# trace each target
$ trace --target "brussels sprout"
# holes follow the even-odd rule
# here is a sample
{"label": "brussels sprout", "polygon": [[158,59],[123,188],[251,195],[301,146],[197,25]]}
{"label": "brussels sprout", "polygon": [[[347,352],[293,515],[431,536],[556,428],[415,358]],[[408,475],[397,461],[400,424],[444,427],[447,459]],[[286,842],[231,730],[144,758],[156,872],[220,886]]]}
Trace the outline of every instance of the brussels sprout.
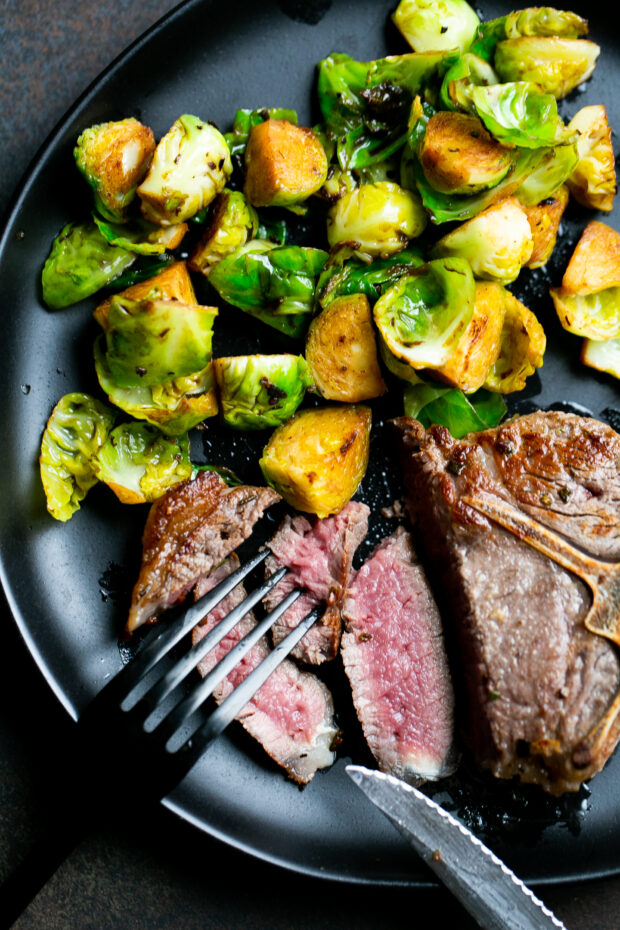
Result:
{"label": "brussels sprout", "polygon": [[450,111],[441,111],[434,114],[428,121],[424,135],[417,151],[418,157],[428,183],[438,192],[453,194],[472,194],[496,185],[507,175],[513,165],[514,158],[510,151],[494,139],[476,116]]}
{"label": "brussels sprout", "polygon": [[381,375],[369,301],[363,293],[336,298],[311,322],[306,342],[306,358],[312,378],[321,395],[326,399],[354,403],[375,398],[386,392],[386,386]]}
{"label": "brussels sprout", "polygon": [[461,258],[443,258],[431,261],[402,278],[381,296],[374,306],[373,314],[376,325],[390,352],[416,369],[438,369],[447,362],[470,323],[475,303],[475,282],[469,263]]}
{"label": "brussels sprout", "polygon": [[426,428],[434,424],[445,426],[455,438],[459,439],[468,434],[497,426],[505,417],[507,411],[506,404],[501,396],[481,389],[468,396],[458,389],[423,383],[407,386],[404,392],[404,411],[406,415],[416,418]]}
{"label": "brussels sprout", "polygon": [[135,261],[136,256],[124,249],[109,245],[99,231],[94,222],[67,224],[53,242],[50,253],[43,267],[41,280],[43,301],[49,309],[60,309],[83,300],[114,280]]}
{"label": "brussels sprout", "polygon": [[370,185],[364,185],[344,196],[330,208],[327,219],[327,238],[331,247],[349,243],[359,256],[375,257],[386,257],[404,249],[410,239],[420,235],[427,223],[427,217],[417,196],[392,182],[385,181]]}
{"label": "brussels sprout", "polygon": [[531,206],[523,205],[533,236],[533,250],[526,267],[533,269],[544,266],[550,257],[555,247],[560,222],[569,200],[569,191],[567,185],[562,185],[556,193],[537,204]]}
{"label": "brussels sprout", "polygon": [[393,255],[383,258],[375,258],[370,263],[354,258],[354,251],[350,247],[344,246],[333,251],[327,261],[318,279],[316,291],[317,300],[324,309],[337,297],[349,295],[364,294],[373,304],[384,291],[404,275],[409,273],[426,262],[421,250],[414,246],[410,246]]}
{"label": "brussels sprout", "polygon": [[93,189],[96,208],[103,217],[113,222],[122,222],[126,219],[129,205],[133,199],[138,185],[146,173],[155,150],[155,141],[152,130],[133,118],[95,125],[84,130],[77,140],[74,156],[78,168]]}
{"label": "brussels sprout", "polygon": [[590,40],[566,38],[554,36],[524,36],[498,42],[495,50],[494,67],[503,82],[532,82],[539,85],[543,93],[552,95],[558,99],[562,98],[592,75],[600,52],[600,47]]}
{"label": "brussels sprout", "polygon": [[313,385],[304,357],[291,354],[257,355],[219,358],[214,360],[214,372],[219,395],[221,416],[231,426],[243,429],[262,429],[275,427],[291,417],[302,401],[307,387]]}
{"label": "brussels sprout", "polygon": [[260,108],[255,110],[245,109],[238,109],[235,114],[232,131],[224,135],[227,144],[232,157],[241,159],[244,154],[250,133],[253,127],[269,119],[284,120],[294,124],[298,122],[297,114],[293,109],[277,108]]}
{"label": "brussels sprout", "polygon": [[187,433],[175,438],[164,436],[156,427],[141,423],[132,422],[122,424],[113,429],[93,457],[92,466],[97,478],[109,486],[124,504],[137,504],[154,501],[176,484],[191,477],[193,468],[190,458],[190,448]]}
{"label": "brussels sprout", "polygon": [[209,280],[222,299],[259,319],[289,336],[299,338],[307,329],[308,317],[313,311],[316,280],[327,258],[327,253],[319,249],[297,246],[278,246],[263,240],[252,240],[216,264],[210,272]]}
{"label": "brussels sprout", "polygon": [[499,356],[492,366],[484,383],[485,389],[503,394],[521,390],[525,387],[526,379],[538,368],[542,366],[544,353],[546,348],[546,337],[543,329],[535,315],[506,289],[505,294],[505,314],[501,337],[501,346]]}
{"label": "brussels sprout", "polygon": [[465,0],[401,0],[392,16],[394,23],[415,52],[458,49],[462,52],[466,51],[476,35],[480,20],[476,13]]}
{"label": "brussels sprout", "polygon": [[213,322],[218,312],[216,308],[187,305],[174,301],[160,299],[135,301],[125,297],[115,296],[111,301],[106,330],[106,361],[112,377],[119,387],[133,387],[141,385],[151,387],[193,374],[205,368],[211,358]]}
{"label": "brussels sprout", "polygon": [[585,339],[583,343],[581,354],[581,360],[584,364],[597,370],[611,375],[616,378],[620,378],[620,338],[615,339],[599,340]]}
{"label": "brussels sprout", "polygon": [[584,294],[597,292],[609,287],[620,287],[620,234],[607,224],[594,220],[586,226],[573,252],[562,279],[562,292],[569,294]]}
{"label": "brussels sprout", "polygon": [[581,294],[572,294],[565,292],[560,288],[551,288],[550,293],[559,319],[564,329],[576,335],[595,340],[615,339],[620,337],[620,286],[613,286],[599,291]]}
{"label": "brussels sprout", "polygon": [[327,178],[328,162],[324,149],[317,135],[309,128],[301,127],[284,120],[269,119],[252,128],[245,151],[245,175],[244,192],[250,203],[257,207],[278,206],[289,206],[303,202],[320,189]]}
{"label": "brussels sprout", "polygon": [[292,418],[275,430],[263,451],[260,466],[267,483],[280,493],[288,504],[298,510],[313,513],[322,518],[340,512],[356,491],[366,471],[369,455],[369,444],[372,415],[369,408],[359,405],[331,405],[297,412]]}
{"label": "brussels sprout", "polygon": [[210,269],[219,261],[232,253],[256,235],[259,223],[256,211],[246,200],[243,194],[239,191],[225,190],[214,200],[212,216],[199,241],[192,252],[188,261],[189,267],[208,276]]}
{"label": "brussels sprout", "polygon": [[501,285],[493,282],[476,282],[474,310],[470,323],[447,362],[441,367],[432,372],[433,376],[467,393],[475,391],[482,387],[492,366],[499,357],[505,313],[505,291]]}
{"label": "brussels sprout", "polygon": [[162,254],[169,249],[174,249],[178,247],[189,228],[186,222],[167,227],[157,226],[141,219],[130,225],[123,225],[104,220],[93,213],[93,219],[97,227],[104,238],[110,245],[117,246],[133,253],[144,255]]}
{"label": "brussels sprout", "polygon": [[61,398],[54,408],[43,433],[40,457],[40,472],[47,503],[47,508],[54,518],[64,522],[70,519],[91,487],[97,482],[97,476],[92,466],[93,456],[106,440],[114,422],[114,414],[107,405],[84,393],[70,393]]}
{"label": "brussels sprout", "polygon": [[516,279],[522,267],[530,259],[533,248],[533,238],[530,225],[524,210],[515,197],[510,197],[492,205],[439,240],[431,250],[431,256],[435,258],[458,256],[467,259],[475,276],[482,279],[494,280],[507,285]]}
{"label": "brussels sprout", "polygon": [[117,385],[111,375],[105,358],[105,340],[102,335],[95,342],[94,352],[96,373],[101,387],[111,403],[136,419],[146,421],[156,426],[168,435],[180,435],[196,426],[207,418],[217,414],[218,408],[211,362],[201,371],[183,378],[177,378],[163,384],[150,387],[142,385],[124,388]]}
{"label": "brussels sprout", "polygon": [[531,206],[539,203],[556,194],[560,187],[565,183],[572,172],[578,160],[577,145],[576,141],[568,144],[556,146],[552,148],[535,150],[540,156],[531,169],[513,191],[522,204]]}
{"label": "brussels sprout", "polygon": [[505,37],[510,38],[517,38],[521,36],[557,36],[567,38],[576,38],[588,34],[589,28],[587,20],[575,13],[547,7],[534,7],[512,12],[505,17]]}
{"label": "brussels sprout", "polygon": [[473,86],[480,85],[486,86],[499,83],[499,78],[489,63],[482,58],[471,53],[465,53],[447,71],[442,82],[440,93],[440,99],[443,110],[460,110],[471,111],[471,91]]}
{"label": "brussels sprout", "polygon": [[[192,306],[198,303],[191,280],[185,262],[173,262],[158,273],[145,280],[140,281],[121,291],[117,296],[134,300],[155,299],[175,300]],[[112,297],[108,297],[97,306],[93,315],[103,329],[107,329],[107,323]]]}
{"label": "brussels sprout", "polygon": [[548,93],[541,93],[536,84],[523,81],[485,86],[473,86],[470,93],[472,106],[490,133],[504,145],[525,148],[537,148],[554,146],[570,142],[574,139],[574,134],[562,121],[557,112],[557,103],[555,97]]}
{"label": "brussels sprout", "polygon": [[582,107],[569,123],[569,128],[578,134],[577,144],[578,162],[567,180],[567,184],[574,198],[583,206],[608,212],[613,209],[613,202],[617,189],[615,159],[610,128],[604,106],[600,105]]}
{"label": "brussels sprout", "polygon": [[158,144],[147,176],[138,188],[142,211],[148,221],[164,226],[174,225],[185,221],[207,206],[224,187],[232,171],[232,165],[227,144],[223,136],[214,126],[191,115],[182,115]]}

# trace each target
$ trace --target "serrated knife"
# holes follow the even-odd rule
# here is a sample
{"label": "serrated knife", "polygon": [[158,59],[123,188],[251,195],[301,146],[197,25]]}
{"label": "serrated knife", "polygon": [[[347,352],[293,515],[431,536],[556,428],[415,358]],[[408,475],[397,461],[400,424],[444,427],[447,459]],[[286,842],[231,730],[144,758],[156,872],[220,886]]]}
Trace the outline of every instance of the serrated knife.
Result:
{"label": "serrated knife", "polygon": [[456,897],[479,924],[486,930],[567,930],[565,926],[502,861],[457,819],[420,791],[392,776],[355,765],[347,765],[346,771],[353,781],[388,818],[410,842],[425,863]]}

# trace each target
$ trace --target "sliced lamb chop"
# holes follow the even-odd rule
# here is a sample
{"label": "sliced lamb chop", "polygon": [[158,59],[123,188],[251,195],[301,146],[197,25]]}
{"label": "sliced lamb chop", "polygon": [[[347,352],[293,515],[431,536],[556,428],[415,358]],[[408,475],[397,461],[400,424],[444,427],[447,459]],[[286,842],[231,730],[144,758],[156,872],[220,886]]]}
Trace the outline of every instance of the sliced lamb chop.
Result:
{"label": "sliced lamb chop", "polygon": [[[285,769],[292,779],[300,783],[309,783],[317,770],[330,766],[336,757],[331,748],[338,733],[333,717],[334,710],[331,693],[313,673],[300,671],[292,660],[285,659],[246,706],[237,718],[248,732],[262,745],[270,757]],[[221,703],[271,651],[265,636],[248,653],[214,692],[217,703]],[[198,666],[204,676],[257,624],[251,611],[236,626]],[[193,643],[198,642],[229,612],[246,596],[241,584],[230,593],[193,631]],[[236,555],[232,554],[227,561],[207,578],[200,581],[195,592],[197,598],[205,594],[239,565]]]}
{"label": "sliced lamb chop", "polygon": [[[405,450],[404,463],[409,510],[418,522],[442,591],[446,594],[456,623],[467,695],[464,734],[476,761],[499,777],[537,783],[552,793],[574,790],[603,767],[620,738],[620,657],[616,647],[618,624],[608,612],[601,616],[601,588],[615,580],[620,553],[620,436],[602,422],[558,412],[540,412],[510,420],[506,425],[456,440],[441,426],[426,431],[413,419],[398,420]],[[616,589],[616,614],[620,613]]]}
{"label": "sliced lamb chop", "polygon": [[177,485],[150,507],[143,536],[142,565],[132,595],[132,601],[126,628],[130,633],[146,622],[153,622],[160,611],[183,599],[202,577],[207,575],[250,535],[256,522],[268,507],[281,498],[272,488],[248,486],[229,487],[216,472],[202,471],[193,479]]}
{"label": "sliced lamb chop", "polygon": [[346,672],[351,684],[354,704],[369,746],[381,770],[415,784],[452,774],[456,766],[454,743],[454,697],[439,612],[414,551],[410,534],[402,527],[381,543],[358,571],[347,593],[343,609],[345,631],[342,637],[341,652]]}
{"label": "sliced lamb chop", "polygon": [[320,621],[313,626],[293,651],[294,657],[312,664],[318,664],[336,657],[341,635],[341,609],[355,551],[367,533],[369,509],[364,503],[351,501],[336,515],[322,519],[298,515],[294,517],[286,516],[276,534],[267,544],[272,553],[265,562],[268,575],[285,565],[290,571],[264,601],[269,611],[295,588],[300,587],[304,592],[276,624],[273,629],[274,643],[278,643],[315,607],[324,605],[325,611]]}

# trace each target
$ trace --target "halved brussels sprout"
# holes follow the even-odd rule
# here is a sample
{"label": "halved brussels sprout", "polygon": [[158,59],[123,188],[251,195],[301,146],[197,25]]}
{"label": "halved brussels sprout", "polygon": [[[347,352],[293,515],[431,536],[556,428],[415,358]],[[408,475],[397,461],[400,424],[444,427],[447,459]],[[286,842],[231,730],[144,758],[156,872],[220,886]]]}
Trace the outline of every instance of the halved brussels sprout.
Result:
{"label": "halved brussels sprout", "polygon": [[460,390],[439,385],[420,382],[406,387],[404,391],[404,409],[405,415],[416,418],[426,428],[434,424],[445,426],[454,438],[459,439],[468,434],[497,426],[505,416],[507,411],[506,404],[501,395],[481,389],[467,396]]}
{"label": "halved brussels sprout", "polygon": [[[175,262],[151,277],[134,284],[119,292],[117,296],[134,300],[154,299],[175,300],[188,305],[197,305],[197,298],[185,262]],[[97,306],[93,315],[103,329],[107,329],[107,323],[112,297],[108,297]]]}
{"label": "halved brussels sprout", "polygon": [[474,9],[464,0],[401,0],[392,16],[394,23],[415,52],[458,49],[462,52],[467,50],[476,34],[480,21]]}
{"label": "halved brussels sprout", "polygon": [[293,354],[257,355],[231,357],[221,357],[214,360],[214,370],[219,396],[221,414],[225,422],[234,427],[244,429],[256,429],[273,428],[290,418],[303,400],[306,388],[313,384],[304,358]]}
{"label": "halved brussels sprout", "polygon": [[474,311],[470,323],[451,356],[443,366],[433,371],[432,375],[467,393],[477,391],[484,383],[492,366],[499,356],[505,315],[505,290],[500,284],[489,282],[476,282]]}
{"label": "halved brussels sprout", "polygon": [[137,504],[154,501],[176,484],[191,477],[193,468],[190,458],[190,448],[187,433],[174,438],[163,435],[156,427],[141,423],[131,422],[121,424],[113,429],[93,457],[92,465],[97,478],[111,488],[122,503]]}
{"label": "halved brussels sprout", "polygon": [[373,312],[375,323],[390,352],[416,369],[438,369],[446,363],[458,345],[472,318],[475,300],[475,282],[469,262],[461,258],[444,258],[431,261],[401,279],[383,294],[375,304]]}
{"label": "halved brussels sprout", "polygon": [[371,257],[386,257],[404,249],[409,240],[421,234],[427,223],[427,216],[417,196],[392,182],[386,181],[363,185],[342,197],[329,211],[327,218],[327,235],[330,246],[351,245],[357,255]]}
{"label": "halved brussels sprout", "polygon": [[564,329],[576,335],[595,340],[615,339],[620,337],[620,286],[613,286],[599,291],[581,294],[570,294],[559,288],[551,288],[550,292],[558,317]]}
{"label": "halved brussels sprout", "polygon": [[620,234],[607,224],[594,220],[587,224],[575,248],[562,278],[562,294],[589,294],[611,287],[620,287]]}
{"label": "halved brussels sprout", "polygon": [[284,120],[270,119],[252,127],[245,151],[245,175],[244,192],[249,202],[257,207],[278,206],[288,206],[301,203],[321,188],[327,178],[328,162],[322,143],[312,129],[301,127]]}
{"label": "halved brussels sprout", "polygon": [[189,219],[209,204],[224,187],[232,171],[232,165],[227,144],[222,134],[212,125],[192,115],[186,114],[178,118],[158,144],[147,176],[138,188],[142,211],[147,220],[163,226],[178,224]]}
{"label": "halved brussels sprout", "polygon": [[597,370],[611,375],[616,378],[620,378],[620,337],[615,339],[599,340],[585,339],[583,343],[581,354],[581,360],[584,364]]}
{"label": "halved brussels sprout", "polygon": [[40,471],[48,510],[55,519],[65,522],[71,518],[90,489],[98,480],[92,465],[93,457],[107,438],[115,420],[114,412],[105,404],[87,394],[77,392],[68,394],[61,398],[54,408],[43,433],[40,456]]}
{"label": "halved brussels sprout", "polygon": [[267,483],[280,493],[286,502],[297,510],[313,513],[322,518],[340,512],[356,491],[365,473],[368,462],[372,415],[369,408],[361,405],[332,405],[299,411],[289,420],[276,429],[264,449],[259,463]]}
{"label": "halved brussels sprout", "polygon": [[137,187],[147,171],[155,150],[155,140],[152,131],[133,117],[119,121],[98,124],[85,129],[79,137],[73,153],[78,168],[93,189],[96,208],[103,217],[113,222],[122,222],[127,218],[128,207],[135,195]]}
{"label": "halved brussels sprout", "polygon": [[106,362],[104,337],[100,336],[95,342],[94,353],[96,374],[101,387],[106,394],[110,402],[138,420],[144,420],[156,426],[168,435],[181,435],[219,412],[215,388],[212,361],[201,371],[182,378],[177,378],[163,384],[150,387],[141,385],[126,388],[118,386],[112,377]]}
{"label": "halved brussels sprout", "polygon": [[492,366],[483,386],[490,391],[506,394],[524,389],[527,378],[534,373],[535,369],[541,367],[546,346],[546,337],[543,329],[535,315],[506,289],[505,294],[505,314],[501,337],[501,346],[499,356]]}
{"label": "halved brussels sprout", "polygon": [[47,307],[52,310],[64,308],[85,299],[113,281],[136,260],[136,255],[124,249],[109,245],[93,221],[86,223],[70,223],[65,226],[53,242],[50,253],[43,267],[41,279],[43,300]]}
{"label": "halved brussels sprout", "polygon": [[152,224],[144,220],[138,220],[130,224],[123,225],[104,220],[93,213],[94,221],[101,234],[109,244],[119,247],[140,255],[151,255],[162,254],[166,251],[175,249],[179,246],[189,228],[186,222],[167,227],[163,227]]}
{"label": "halved brussels sprout", "polygon": [[222,299],[288,335],[297,338],[304,334],[308,324],[309,316],[314,311],[314,295],[317,278],[327,258],[327,253],[319,249],[299,246],[277,246],[273,243],[262,240],[252,240],[215,265],[210,272],[209,280]]}
{"label": "halved brussels sprout", "polygon": [[176,378],[186,377],[204,369],[211,358],[213,323],[219,311],[214,307],[190,306],[174,301],[158,299],[137,301],[115,295],[111,301],[105,334],[106,346],[106,361],[112,377],[119,387],[152,386],[163,384]]}
{"label": "halved brussels sprout", "polygon": [[316,291],[317,300],[324,309],[336,298],[349,295],[364,294],[370,302],[375,302],[382,293],[402,276],[411,272],[425,262],[421,249],[414,246],[410,246],[391,256],[384,258],[375,258],[370,263],[355,258],[353,250],[345,246],[331,253],[318,279]]}
{"label": "halved brussels sprout", "polygon": [[518,82],[523,81],[537,83],[544,93],[552,94],[557,99],[563,98],[576,87],[586,81],[593,73],[601,48],[591,40],[567,38],[555,36],[523,36],[498,42],[495,50],[494,67],[503,82]]}
{"label": "halved brussels sprout", "polygon": [[431,256],[435,258],[457,256],[468,260],[475,277],[507,284],[515,280],[524,264],[530,259],[533,248],[533,236],[525,211],[514,196],[492,205],[439,240],[431,250]]}
{"label": "halved brussels sprout", "polygon": [[608,212],[613,209],[613,203],[617,188],[615,161],[611,130],[605,107],[601,105],[586,106],[578,111],[569,124],[569,128],[578,134],[577,143],[578,161],[572,173],[567,179],[567,184],[573,197],[583,206]]}
{"label": "halved brussels sprout", "polygon": [[516,38],[520,36],[556,36],[568,38],[577,38],[588,34],[589,28],[587,20],[575,13],[548,7],[532,7],[508,13],[505,18],[505,37],[510,38]]}
{"label": "halved brussels sprout", "polygon": [[574,134],[563,122],[558,114],[556,98],[551,94],[541,92],[539,87],[533,82],[522,81],[509,83],[500,83],[489,86],[476,85],[471,88],[470,97],[472,106],[492,136],[504,145],[511,147],[530,148],[542,148],[564,144],[573,140]]}
{"label": "halved brussels sprout", "polygon": [[560,222],[569,200],[569,191],[567,185],[562,185],[555,194],[539,203],[531,206],[522,205],[531,228],[533,239],[533,250],[526,267],[533,269],[544,266],[550,257],[556,244]]}
{"label": "halved brussels sprout", "polygon": [[212,216],[188,260],[189,267],[206,275],[217,262],[231,254],[256,235],[259,223],[256,211],[246,200],[241,191],[224,190],[214,201]]}
{"label": "halved brussels sprout", "polygon": [[477,116],[451,111],[438,111],[428,121],[423,138],[418,149],[418,157],[428,183],[438,192],[456,194],[472,194],[498,184],[510,172],[514,159],[510,151],[492,137]]}
{"label": "halved brussels sprout", "polygon": [[387,390],[379,366],[370,305],[367,297],[363,293],[335,298],[311,323],[306,340],[306,358],[312,378],[321,395],[328,400],[356,403],[382,395]]}

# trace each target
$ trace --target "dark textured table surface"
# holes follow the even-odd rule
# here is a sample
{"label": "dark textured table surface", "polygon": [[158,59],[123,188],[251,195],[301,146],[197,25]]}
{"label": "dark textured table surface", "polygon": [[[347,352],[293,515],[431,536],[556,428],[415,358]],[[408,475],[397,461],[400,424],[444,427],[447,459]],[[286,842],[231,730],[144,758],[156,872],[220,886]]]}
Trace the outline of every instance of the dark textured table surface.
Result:
{"label": "dark textured table surface", "polygon": [[[159,808],[90,834],[74,851],[18,921],[18,930],[103,930],[121,928],[199,930],[296,928],[300,930],[335,927],[368,930],[427,924],[430,915],[435,927],[473,928],[474,924],[442,889],[393,890],[328,883],[281,871],[235,852]],[[24,0],[4,0],[0,7],[0,112],[3,139],[0,151],[0,210],[3,214],[34,153],[78,94],[140,33],[177,4],[164,0],[140,4],[124,0],[81,0],[80,5],[61,0],[53,4]],[[0,603],[4,662],[0,682],[0,879],[7,875],[39,834],[47,805],[54,802],[46,795],[47,769],[72,735],[72,724],[46,686],[21,640],[3,599]],[[571,930],[617,930],[620,926],[620,878],[540,889],[541,895]]]}

